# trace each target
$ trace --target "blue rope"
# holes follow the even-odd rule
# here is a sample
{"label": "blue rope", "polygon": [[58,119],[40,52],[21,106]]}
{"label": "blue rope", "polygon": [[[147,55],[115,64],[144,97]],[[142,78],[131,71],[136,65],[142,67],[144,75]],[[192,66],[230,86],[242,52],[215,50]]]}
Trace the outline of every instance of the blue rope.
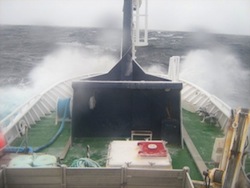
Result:
{"label": "blue rope", "polygon": [[57,108],[57,116],[60,118],[65,118],[63,119],[70,118],[71,118],[70,111],[70,106],[69,108],[70,102],[70,98],[65,98],[67,99],[58,99]]}
{"label": "blue rope", "polygon": [[[60,127],[57,132],[48,143],[33,150],[32,147],[28,147],[28,152],[30,153],[34,152],[38,152],[48,147],[54,143],[63,130],[65,125],[65,119],[69,117],[70,117],[70,107],[69,109],[70,101],[71,99],[69,98],[61,100],[59,98],[58,105],[59,109],[60,107],[60,114],[62,110],[64,110],[63,115],[62,121]],[[12,153],[23,153],[27,152],[27,148],[25,147],[8,147],[4,149],[5,152]]]}
{"label": "blue rope", "polygon": [[38,152],[48,147],[53,144],[58,137],[60,135],[64,128],[65,123],[65,119],[68,117],[70,110],[69,111],[70,98],[66,98],[68,99],[60,100],[58,102],[58,107],[59,105],[61,109],[59,110],[64,109],[64,112],[60,128],[59,129],[57,132],[50,141],[46,144],[35,149],[34,148],[34,152]]}
{"label": "blue rope", "polygon": [[26,147],[28,148],[24,147],[16,147],[8,146],[10,147],[6,147],[4,150],[4,152],[9,153],[33,153],[33,148],[31,147]]}

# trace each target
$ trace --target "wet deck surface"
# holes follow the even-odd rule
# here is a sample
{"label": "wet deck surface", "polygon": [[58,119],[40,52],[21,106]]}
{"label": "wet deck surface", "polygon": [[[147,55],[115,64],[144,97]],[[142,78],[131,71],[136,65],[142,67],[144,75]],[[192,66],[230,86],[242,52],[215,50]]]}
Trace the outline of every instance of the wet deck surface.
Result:
{"label": "wet deck surface", "polygon": [[[185,145],[184,149],[174,145],[167,145],[173,161],[173,168],[180,169],[188,165],[192,171],[190,172],[192,179],[202,179],[200,172],[207,169],[206,166],[210,165],[213,145],[215,137],[223,136],[219,128],[209,125],[201,123],[199,117],[195,114],[183,111],[183,120],[186,130],[183,134],[185,141]],[[92,159],[96,161],[102,166],[106,165],[108,147],[110,142],[115,139],[118,140],[123,140],[127,138],[90,138],[74,139],[73,147],[69,148],[69,152],[67,154],[65,147],[69,141],[70,133],[70,123],[66,123],[64,130],[55,143],[48,148],[44,149],[41,153],[46,153],[54,155],[63,158],[62,162],[67,165],[70,166],[73,160],[82,157],[86,157],[86,146],[90,144],[90,154]],[[29,130],[28,142],[29,146],[36,147],[40,146],[48,142],[52,136],[56,133],[60,125],[55,125],[55,115],[53,114],[44,118]],[[23,141],[23,138],[19,138],[12,144],[19,147]],[[192,158],[190,153],[194,155],[193,157],[196,161],[196,165]],[[5,161],[9,160],[11,156],[6,156]],[[66,156],[61,157],[62,154]],[[201,141],[205,139],[205,142]]]}
{"label": "wet deck surface", "polygon": [[195,146],[187,132],[185,128],[183,127],[182,131],[183,135],[183,138],[188,149],[191,155],[194,160],[197,167],[201,175],[203,175],[203,171],[206,171],[208,168],[205,163],[201,156],[197,150]]}
{"label": "wet deck surface", "polygon": [[[12,144],[12,146],[16,146],[17,147],[21,146],[24,147],[26,143],[34,149],[48,143],[51,139],[56,133],[60,127],[60,121],[56,126],[55,123],[55,113],[51,113],[53,114],[47,116],[43,118],[40,119],[42,120],[38,122],[29,129],[27,139],[26,141],[25,138],[17,138]],[[57,157],[60,157],[61,153],[63,153],[65,145],[66,145],[70,136],[70,122],[65,122],[65,125],[63,131],[53,144],[47,148],[46,148],[40,152],[44,153],[48,153]]]}
{"label": "wet deck surface", "polygon": [[208,168],[212,168],[216,167],[212,160],[211,160],[215,138],[219,137],[223,137],[224,135],[220,128],[216,125],[211,124],[207,123],[202,123],[201,120],[197,114],[193,113],[183,110],[183,120],[184,126],[190,138],[198,152],[201,157]]}

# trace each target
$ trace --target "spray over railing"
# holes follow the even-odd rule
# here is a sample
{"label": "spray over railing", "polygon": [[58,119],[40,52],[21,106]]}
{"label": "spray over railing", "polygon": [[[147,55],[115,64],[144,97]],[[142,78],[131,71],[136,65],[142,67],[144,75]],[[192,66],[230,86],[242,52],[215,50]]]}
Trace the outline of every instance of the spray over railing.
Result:
{"label": "spray over railing", "polygon": [[[41,117],[44,117],[57,109],[56,108],[58,98],[71,98],[73,93],[71,85],[74,80],[77,80],[99,74],[92,74],[90,75],[77,76],[71,79],[61,81],[53,85],[49,88],[37,95],[32,98],[22,105],[17,108],[10,114],[0,121],[0,132],[4,137],[6,146],[10,144],[18,137],[22,136],[25,132],[25,128],[30,128],[38,121],[40,121]],[[0,148],[1,151],[4,148]]]}

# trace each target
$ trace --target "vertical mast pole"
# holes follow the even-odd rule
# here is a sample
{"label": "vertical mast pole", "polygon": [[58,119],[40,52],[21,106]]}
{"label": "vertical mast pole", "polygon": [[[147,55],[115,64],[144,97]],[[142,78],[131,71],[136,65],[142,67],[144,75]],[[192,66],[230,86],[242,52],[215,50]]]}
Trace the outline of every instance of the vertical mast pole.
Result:
{"label": "vertical mast pole", "polygon": [[123,11],[124,12],[123,17],[123,30],[122,49],[122,55],[123,61],[121,65],[121,80],[132,80],[133,65],[132,62],[132,49],[133,41],[132,43],[133,38],[132,36],[133,32],[132,30],[132,26],[133,20],[132,22],[133,17],[132,2],[132,0],[124,0],[124,4]]}

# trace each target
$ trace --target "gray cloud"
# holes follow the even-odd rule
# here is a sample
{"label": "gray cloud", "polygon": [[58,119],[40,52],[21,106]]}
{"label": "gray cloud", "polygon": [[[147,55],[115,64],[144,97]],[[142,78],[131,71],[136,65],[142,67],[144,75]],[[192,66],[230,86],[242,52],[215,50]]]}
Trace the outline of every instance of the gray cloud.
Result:
{"label": "gray cloud", "polygon": [[[149,28],[151,29],[183,31],[190,31],[198,29],[201,29],[216,33],[238,34],[245,35],[250,35],[250,24],[249,20],[250,16],[250,0],[190,0],[149,0]],[[0,24],[25,25],[46,25],[69,26],[98,27],[103,27],[110,18],[120,27],[121,25],[123,0],[34,0],[0,0]]]}

